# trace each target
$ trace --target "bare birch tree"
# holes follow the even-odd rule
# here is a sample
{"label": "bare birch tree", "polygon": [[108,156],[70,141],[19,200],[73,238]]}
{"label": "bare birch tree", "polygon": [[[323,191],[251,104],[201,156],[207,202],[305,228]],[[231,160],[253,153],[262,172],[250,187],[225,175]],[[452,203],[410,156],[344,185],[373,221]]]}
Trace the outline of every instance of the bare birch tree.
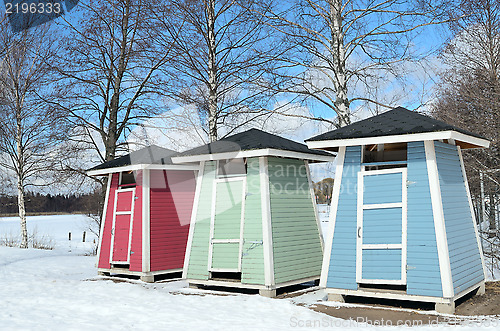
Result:
{"label": "bare birch tree", "polygon": [[5,22],[1,24],[0,42],[7,47],[0,60],[0,167],[6,168],[7,173],[16,177],[16,191],[18,199],[18,210],[21,228],[21,248],[28,248],[28,234],[26,222],[25,195],[27,187],[49,184],[44,176],[51,168],[53,159],[51,153],[54,146],[61,138],[61,122],[59,114],[42,101],[42,94],[46,100],[50,94],[50,71],[46,63],[52,57],[53,33],[49,27],[38,27],[23,31],[17,34],[13,34]]}
{"label": "bare birch tree", "polygon": [[[166,76],[167,71],[159,72],[160,68],[171,60],[173,56],[172,48],[168,42],[159,37],[159,28],[155,14],[159,5],[159,1],[133,0],[88,0],[79,2],[77,9],[73,11],[79,21],[72,21],[70,16],[66,22],[67,34],[57,62],[54,62],[53,69],[63,76],[57,87],[58,101],[55,106],[68,112],[68,119],[74,127],[73,146],[81,146],[83,150],[93,149],[99,156],[101,163],[115,158],[116,152],[126,145],[125,136],[131,128],[150,116],[159,112],[163,106],[161,98],[164,87],[168,85],[171,78]],[[72,165],[73,170],[83,171]]]}
{"label": "bare birch tree", "polygon": [[[490,208],[491,219],[495,222],[495,213],[496,204],[491,202],[498,199],[500,184],[500,173],[494,169],[500,169],[500,20],[500,5],[498,1],[486,0],[471,1],[466,0],[454,15],[463,19],[453,21],[449,28],[454,32],[454,37],[444,48],[441,56],[448,68],[441,74],[441,81],[438,86],[436,102],[434,106],[434,115],[443,120],[482,135],[492,141],[490,148],[485,150],[467,151],[464,156],[469,172],[469,179],[475,202],[481,202],[480,193],[480,172],[484,174],[486,192],[490,192]],[[496,230],[496,224],[491,224],[492,228]]]}
{"label": "bare birch tree", "polygon": [[445,121],[484,136],[492,142],[489,149],[465,150],[464,156],[469,184],[483,241],[483,249],[485,256],[489,261],[488,265],[491,272],[500,265],[500,239],[497,222],[499,211],[498,203],[500,196],[500,36],[500,5],[498,1],[487,0],[466,1],[453,15],[464,17],[449,24],[454,36],[443,49],[442,58],[447,67],[442,74],[438,86],[435,103],[433,107],[434,116]]}
{"label": "bare birch tree", "polygon": [[102,208],[106,187],[106,178],[87,177],[86,170],[97,163],[109,161],[115,158],[119,152],[128,149],[127,135],[133,128],[152,116],[165,110],[164,96],[166,88],[172,80],[168,70],[159,71],[165,64],[169,63],[175,55],[172,44],[160,30],[161,26],[156,16],[164,3],[159,0],[81,0],[71,13],[62,17],[59,26],[63,31],[63,36],[56,58],[49,63],[52,70],[60,77],[55,83],[54,92],[55,98],[45,101],[55,108],[67,114],[65,121],[70,128],[67,141],[59,146],[60,159],[57,168],[62,176],[70,183],[80,186],[101,196],[101,204],[92,217],[91,227],[100,227]]}
{"label": "bare birch tree", "polygon": [[[173,40],[180,54],[175,63],[178,83],[172,93],[175,102],[179,102],[184,105],[195,105],[204,123],[210,142],[233,132],[239,127],[269,115],[266,110],[271,102],[273,80],[270,74],[275,63],[276,57],[281,51],[281,47],[273,37],[273,31],[266,22],[265,16],[255,15],[256,11],[267,13],[269,8],[268,1],[245,1],[245,7],[233,0],[174,0],[169,3],[170,11],[164,11],[161,17],[165,30]],[[224,132],[218,129],[224,125]]]}
{"label": "bare birch tree", "polygon": [[385,103],[377,93],[376,85],[382,82],[390,85],[390,80],[403,80],[408,62],[418,61],[422,55],[413,44],[415,36],[426,26],[440,23],[447,20],[447,9],[453,2],[379,0],[370,1],[344,0],[298,0],[282,4],[271,14],[265,14],[275,28],[283,34],[285,43],[290,43],[290,51],[282,59],[280,91],[296,95],[296,100],[312,103],[312,107],[319,107],[331,111],[332,116],[337,115],[336,126],[345,126],[351,122],[350,108],[353,103],[386,107],[394,106]]}

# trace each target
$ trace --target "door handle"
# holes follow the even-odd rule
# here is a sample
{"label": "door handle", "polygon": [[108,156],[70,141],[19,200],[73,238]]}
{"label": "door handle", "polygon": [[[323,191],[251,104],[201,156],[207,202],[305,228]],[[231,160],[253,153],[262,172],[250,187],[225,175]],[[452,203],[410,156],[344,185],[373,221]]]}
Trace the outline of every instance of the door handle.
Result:
{"label": "door handle", "polygon": [[361,227],[358,227],[357,233],[357,237],[360,238],[361,238],[361,233],[360,235]]}

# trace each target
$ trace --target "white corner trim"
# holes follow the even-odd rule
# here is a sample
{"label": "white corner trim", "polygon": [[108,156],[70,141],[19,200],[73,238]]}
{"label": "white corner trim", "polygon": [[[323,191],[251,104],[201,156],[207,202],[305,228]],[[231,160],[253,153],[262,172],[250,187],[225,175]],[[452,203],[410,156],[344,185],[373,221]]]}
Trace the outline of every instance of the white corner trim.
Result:
{"label": "white corner trim", "polygon": [[318,149],[345,146],[353,146],[375,144],[404,142],[434,140],[451,139],[464,142],[469,143],[478,147],[489,147],[490,142],[487,140],[468,135],[454,131],[448,130],[450,131],[444,131],[421,133],[396,135],[346,139],[331,140],[315,141],[306,141],[308,147],[312,149]]}
{"label": "white corner trim", "polygon": [[240,179],[243,181],[242,188],[242,202],[241,209],[240,230],[239,246],[238,267],[238,271],[242,273],[242,267],[243,249],[244,239],[245,217],[246,198],[247,194],[247,177],[245,176]]}
{"label": "white corner trim", "polygon": [[395,174],[393,173],[402,173],[402,169],[406,169],[404,168],[394,168],[390,169],[374,170],[366,170],[362,169],[364,168],[363,166],[360,172],[361,172],[365,174],[372,175]]}
{"label": "white corner trim", "polygon": [[311,177],[309,165],[308,160],[304,161],[305,165],[307,178],[309,187],[310,194],[314,212],[316,222],[318,229],[319,237],[322,251],[324,254],[324,238],[317,208],[315,195],[314,188]]}
{"label": "white corner trim", "polygon": [[159,170],[198,170],[198,164],[177,164],[173,165],[167,164],[169,165],[157,164],[151,164],[149,165],[144,165],[144,169]]}
{"label": "white corner trim", "polygon": [[443,208],[439,179],[435,150],[434,141],[429,140],[424,141],[426,159],[426,163],[429,181],[429,184],[433,214],[439,263],[442,287],[443,297],[448,298],[454,297],[454,292],[449,254],[447,238],[445,224]]}
{"label": "white corner trim", "polygon": [[268,161],[267,157],[259,157],[259,173],[260,179],[261,201],[262,225],[263,244],[264,264],[265,286],[275,286],[274,269],[273,248],[272,233],[270,197],[268,166]]}
{"label": "white corner trim", "polygon": [[477,243],[480,254],[483,271],[484,279],[486,279],[487,275],[483,252],[480,238],[477,226],[477,221],[474,210],[471,197],[467,176],[464,165],[461,149],[458,145],[457,150],[459,158],[465,185],[469,205],[473,224]]}
{"label": "white corner trim", "polygon": [[407,284],[407,266],[408,260],[407,262],[408,246],[407,240],[408,230],[408,221],[407,217],[408,211],[407,213],[408,207],[408,194],[407,190],[408,188],[407,183],[408,181],[407,168],[403,168],[402,189],[402,200],[403,204],[402,209],[402,280],[404,284]]}
{"label": "white corner trim", "polygon": [[[136,188],[132,188],[132,197],[131,216],[129,231],[128,255],[127,261],[130,265],[132,248],[132,243],[133,231],[135,223],[135,216],[136,192]],[[121,190],[116,190],[119,191]]]}
{"label": "white corner trim", "polygon": [[97,264],[99,264],[100,254],[101,256],[101,251],[103,236],[104,228],[106,219],[109,200],[110,190],[112,179],[112,174],[109,174],[108,177],[107,187],[106,192],[104,204],[103,208],[103,212],[101,218],[101,223],[100,230],[98,247],[97,256]]}
{"label": "white corner trim", "polygon": [[[213,250],[213,244],[214,232],[216,212],[217,192],[217,182],[218,184],[217,178],[216,171],[212,180],[211,178],[212,184],[212,191],[211,200],[210,207],[211,205],[210,213],[209,238],[208,246],[207,267],[207,272],[210,272],[212,270]],[[215,172],[219,167],[219,165],[217,161]]]}
{"label": "white corner trim", "polygon": [[326,288],[330,264],[331,253],[332,249],[335,225],[338,207],[342,177],[345,156],[346,148],[345,146],[341,146],[339,149],[336,160],[337,164],[336,164],[334,184],[331,201],[328,229],[326,234],[324,251],[323,258],[322,268],[320,280],[320,287]]}
{"label": "white corner trim", "polygon": [[151,247],[150,224],[150,170],[144,169],[142,172],[142,272],[150,272],[151,270],[150,260],[151,254]]}
{"label": "white corner trim", "polygon": [[188,240],[186,248],[183,269],[182,278],[186,280],[189,265],[190,257],[193,241],[195,226],[199,203],[200,199],[202,182],[204,171],[205,162],[201,162],[199,165],[199,169],[196,181],[195,197],[194,198],[189,228]]}
{"label": "white corner trim", "polygon": [[184,163],[214,160],[216,160],[256,157],[269,156],[273,156],[315,161],[322,162],[329,162],[334,160],[335,156],[326,156],[307,153],[289,151],[267,148],[268,149],[263,149],[243,151],[228,152],[222,153],[206,154],[187,156],[182,156],[172,157],[172,162],[177,163]]}

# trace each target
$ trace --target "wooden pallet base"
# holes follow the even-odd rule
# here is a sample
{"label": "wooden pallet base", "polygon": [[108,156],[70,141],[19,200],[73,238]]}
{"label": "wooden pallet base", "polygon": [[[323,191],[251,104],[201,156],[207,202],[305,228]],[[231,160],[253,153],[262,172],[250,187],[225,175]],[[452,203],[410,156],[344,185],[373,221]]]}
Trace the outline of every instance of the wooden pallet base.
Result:
{"label": "wooden pallet base", "polygon": [[190,288],[200,288],[207,287],[222,288],[220,289],[227,288],[237,289],[258,290],[260,296],[275,298],[277,290],[287,287],[315,281],[319,280],[319,276],[314,276],[316,277],[311,277],[288,282],[274,285],[275,286],[269,286],[254,284],[246,284],[239,282],[232,281],[210,280],[203,280],[187,279]]}
{"label": "wooden pallet base", "polygon": [[351,290],[326,288],[325,290],[328,294],[328,301],[344,302],[345,296],[356,296],[377,298],[384,299],[402,300],[411,301],[431,302],[435,303],[435,309],[438,313],[449,314],[454,314],[455,310],[455,301],[468,294],[476,290],[476,295],[483,295],[485,292],[485,282],[483,281],[454,296],[453,298],[448,298],[412,295],[408,295],[400,291],[378,290],[373,289]]}
{"label": "wooden pallet base", "polygon": [[157,278],[168,275],[182,272],[182,269],[160,270],[162,271],[148,272],[148,273],[133,271],[123,268],[117,268],[103,269],[101,267],[98,271],[98,275],[102,276],[121,277],[138,277],[141,281],[149,283],[155,282]]}

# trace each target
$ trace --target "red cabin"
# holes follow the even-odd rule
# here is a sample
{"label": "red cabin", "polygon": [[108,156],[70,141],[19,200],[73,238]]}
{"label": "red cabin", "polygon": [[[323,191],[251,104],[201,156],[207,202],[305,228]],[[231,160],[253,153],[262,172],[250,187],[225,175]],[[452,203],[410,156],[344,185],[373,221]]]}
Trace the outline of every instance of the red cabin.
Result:
{"label": "red cabin", "polygon": [[98,253],[98,273],[102,275],[134,275],[147,282],[153,282],[157,275],[182,271],[196,184],[196,173],[199,165],[173,165],[170,158],[176,152],[156,146],[150,146],[100,165],[88,170],[90,176],[108,176],[107,189],[100,233]]}

